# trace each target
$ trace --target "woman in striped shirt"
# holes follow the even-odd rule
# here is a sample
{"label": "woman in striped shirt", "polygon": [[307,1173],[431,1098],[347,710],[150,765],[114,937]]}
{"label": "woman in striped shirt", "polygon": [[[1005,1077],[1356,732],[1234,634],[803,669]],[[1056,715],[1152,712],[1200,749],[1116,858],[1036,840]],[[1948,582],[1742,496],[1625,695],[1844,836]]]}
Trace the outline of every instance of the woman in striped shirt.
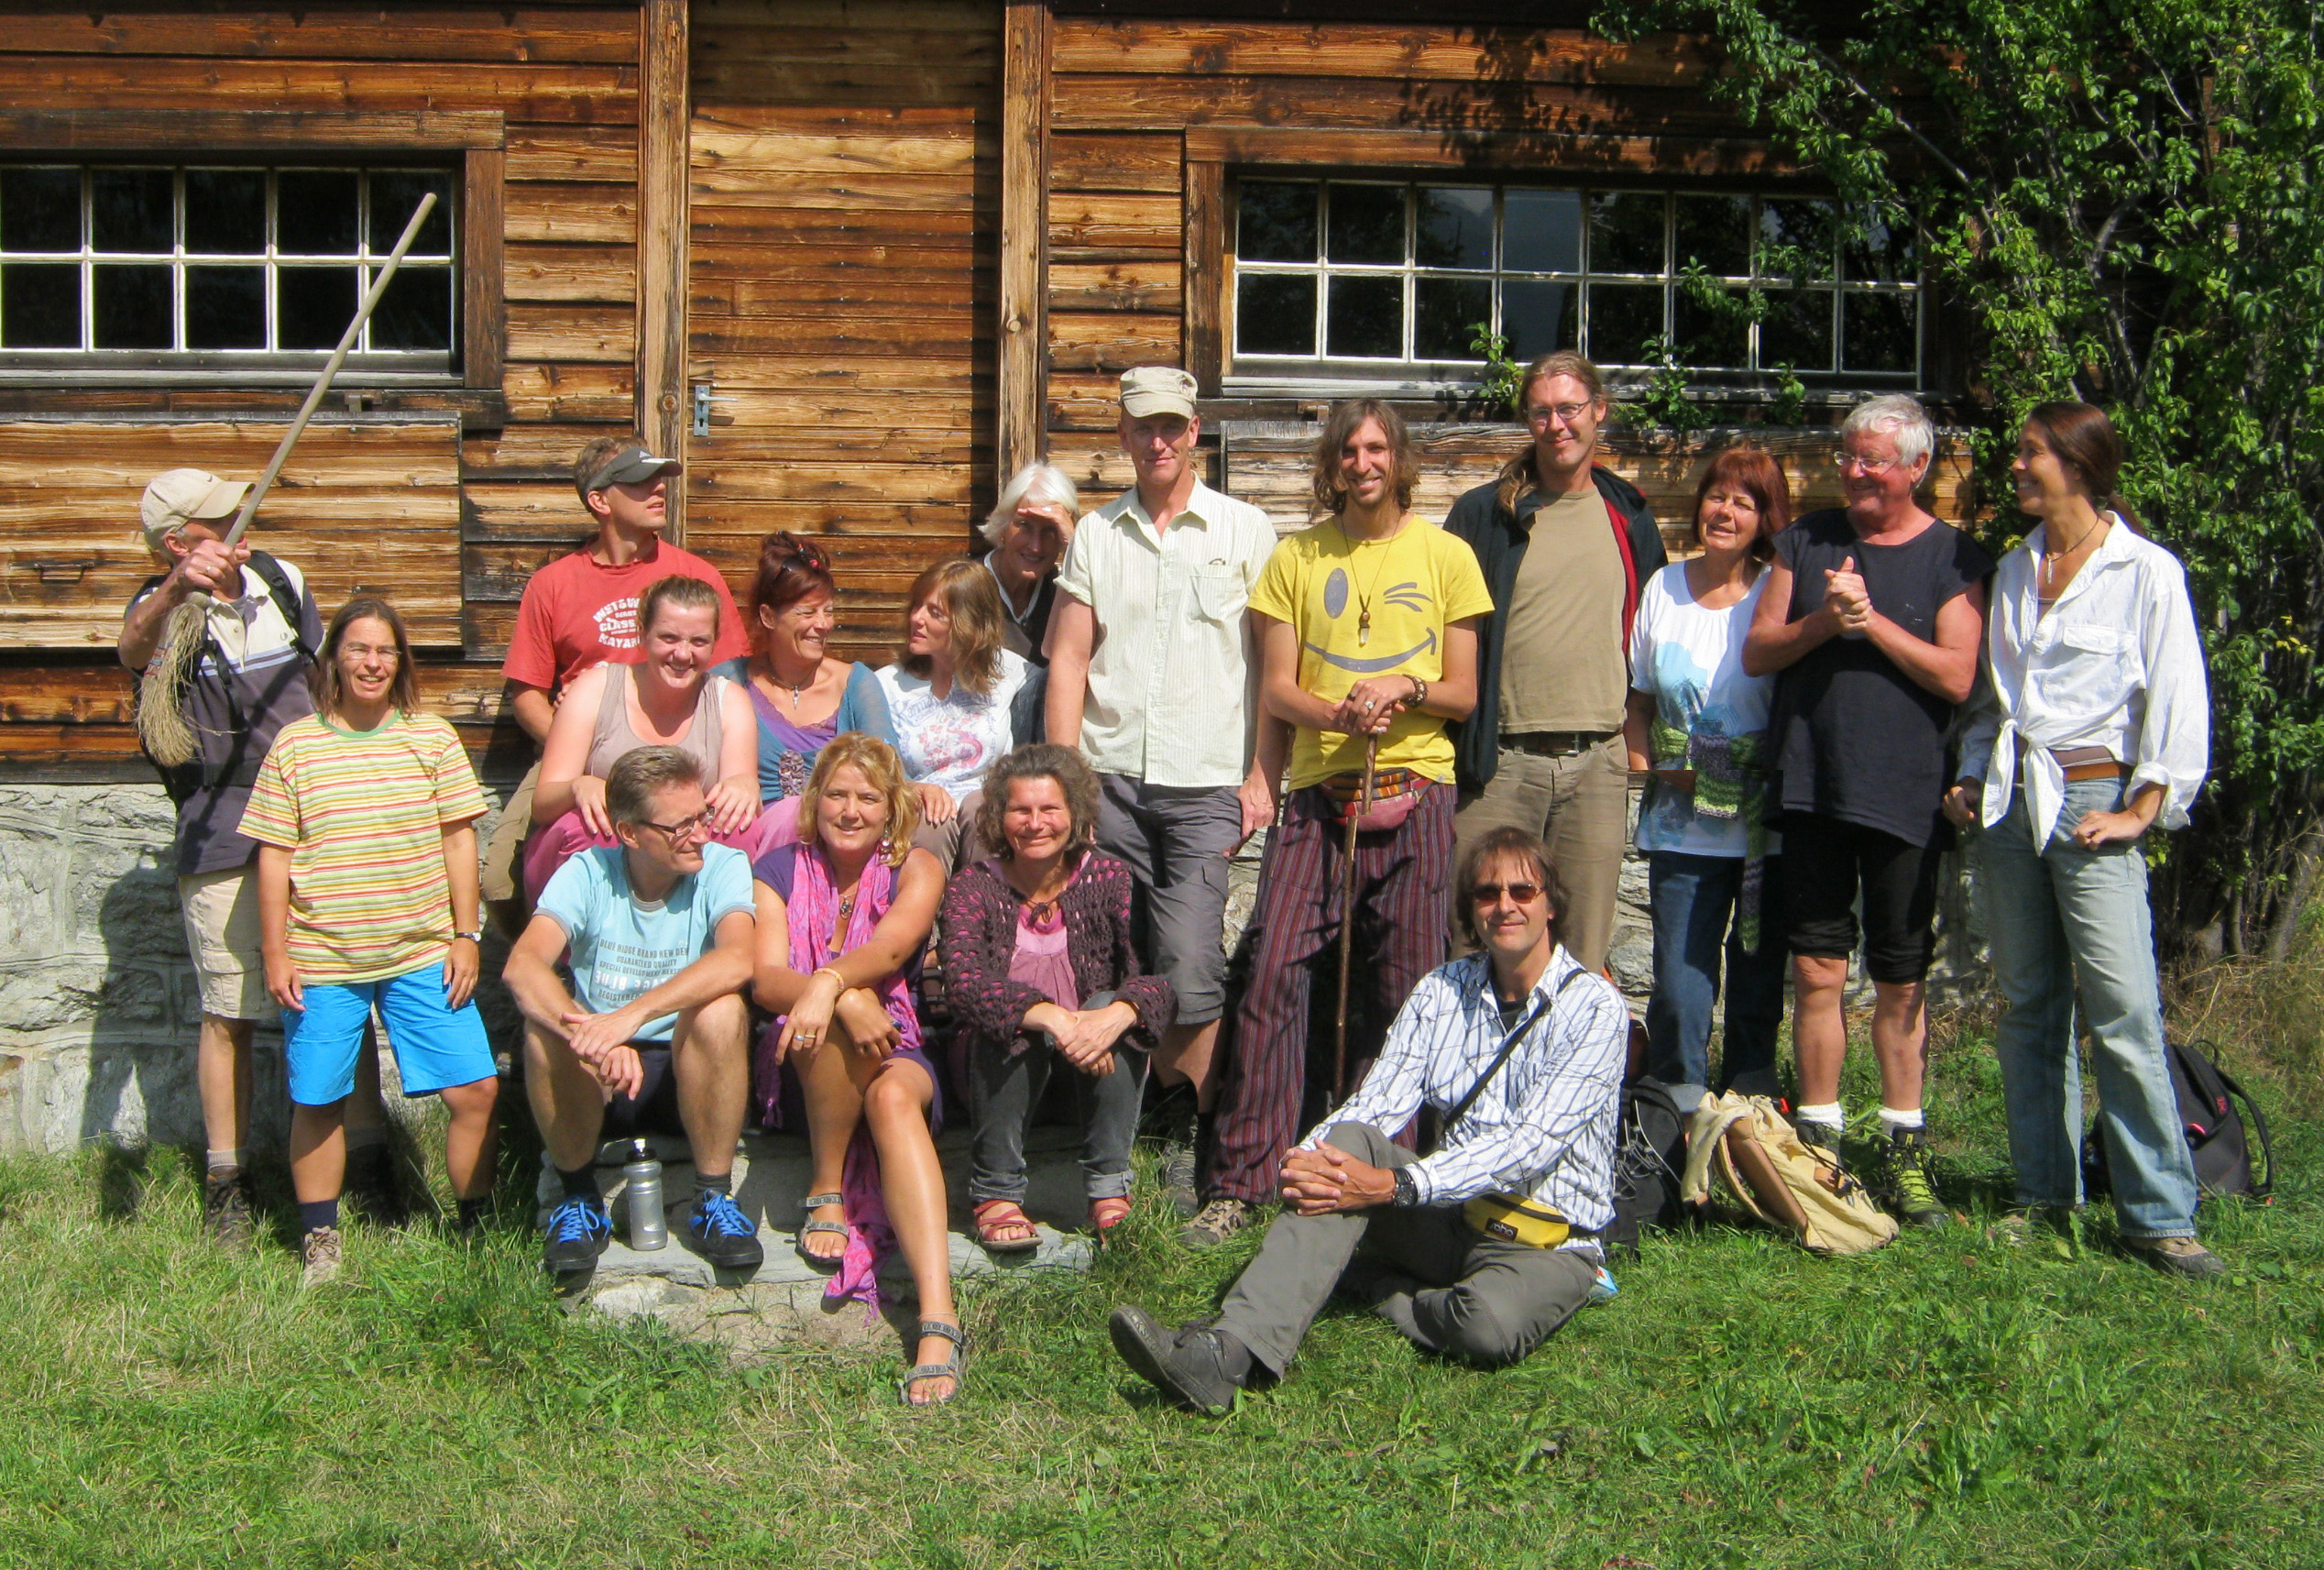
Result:
{"label": "woman in striped shirt", "polygon": [[266,986],[283,1011],[293,1186],[301,1209],[305,1285],[334,1278],[342,1257],[336,1213],[345,1166],[343,1114],[365,1027],[374,1005],[382,1013],[405,1095],[441,1093],[450,1117],[446,1158],[464,1230],[474,1226],[489,1202],[496,1066],[472,995],[479,970],[479,866],[474,823],[488,805],[455,733],[444,719],[419,711],[410,641],[400,616],[385,600],[361,596],[347,602],[332,620],[312,675],[317,713],[283,727],[259,770],[240,831],[258,844],[258,895]]}

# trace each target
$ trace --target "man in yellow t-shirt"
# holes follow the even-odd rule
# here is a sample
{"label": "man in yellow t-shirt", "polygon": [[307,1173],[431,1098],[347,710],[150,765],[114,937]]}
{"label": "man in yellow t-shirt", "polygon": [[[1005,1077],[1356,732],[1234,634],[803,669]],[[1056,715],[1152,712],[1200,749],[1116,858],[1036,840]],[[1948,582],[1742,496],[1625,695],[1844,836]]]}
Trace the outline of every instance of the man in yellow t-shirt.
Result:
{"label": "man in yellow t-shirt", "polygon": [[1335,405],[1317,446],[1315,497],[1333,516],[1279,543],[1248,600],[1262,654],[1261,703],[1277,724],[1262,728],[1262,762],[1273,776],[1289,727],[1288,796],[1267,848],[1259,882],[1251,972],[1242,996],[1203,1180],[1204,1208],[1180,1236],[1202,1246],[1263,1219],[1287,1151],[1299,1135],[1316,962],[1335,950],[1343,917],[1347,814],[1356,809],[1369,741],[1377,739],[1375,821],[1356,833],[1353,873],[1355,914],[1348,1070],[1376,1054],[1386,1029],[1414,984],[1444,959],[1443,894],[1452,850],[1454,748],[1444,728],[1475,705],[1475,624],[1493,606],[1471,547],[1409,511],[1417,467],[1403,420],[1376,400]]}

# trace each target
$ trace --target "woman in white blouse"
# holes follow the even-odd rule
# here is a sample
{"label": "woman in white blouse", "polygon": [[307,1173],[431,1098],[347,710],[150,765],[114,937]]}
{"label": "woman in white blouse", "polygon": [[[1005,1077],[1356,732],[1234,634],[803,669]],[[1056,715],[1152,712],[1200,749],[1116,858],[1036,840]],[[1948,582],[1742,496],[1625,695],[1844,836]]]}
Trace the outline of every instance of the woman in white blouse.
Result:
{"label": "woman in white blouse", "polygon": [[1014,749],[1034,717],[1022,701],[1032,666],[1003,645],[1004,611],[994,578],[982,565],[964,557],[937,563],[920,573],[907,595],[902,657],[877,673],[902,760],[920,798],[923,822],[915,842],[932,852],[949,876],[962,859],[964,840],[974,857],[973,827],[979,784],[989,764]]}
{"label": "woman in white blouse", "polygon": [[1944,804],[1955,823],[1983,825],[1977,853],[1994,967],[2008,1009],[1997,1031],[2020,1213],[2005,1224],[2014,1231],[2045,1224],[2069,1233],[2080,1190],[2081,1095],[2075,1042],[2077,994],[2092,1038],[2099,1114],[2122,1245],[2165,1272],[2195,1278],[2226,1268],[2194,1239],[2198,1189],[2168,1071],[2142,839],[2151,827],[2179,828],[2208,769],[2209,702],[2203,658],[2181,564],[2139,532],[2115,490],[2124,448],[2105,413],[2085,403],[2039,404],[2024,423],[2013,468],[2019,507],[2040,525],[1999,565],[1987,637],[1991,683],[1964,740],[1962,775]]}

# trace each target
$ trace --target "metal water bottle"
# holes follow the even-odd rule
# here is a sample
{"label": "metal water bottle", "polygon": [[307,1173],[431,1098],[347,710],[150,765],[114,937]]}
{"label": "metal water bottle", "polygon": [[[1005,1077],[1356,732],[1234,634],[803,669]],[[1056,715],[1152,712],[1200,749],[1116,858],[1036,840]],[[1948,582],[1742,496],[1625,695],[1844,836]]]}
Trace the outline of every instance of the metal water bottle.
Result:
{"label": "metal water bottle", "polygon": [[653,1158],[649,1141],[641,1137],[631,1141],[630,1158],[623,1168],[624,1191],[630,1246],[637,1251],[655,1251],[664,1246],[668,1236],[663,1195],[661,1163]]}

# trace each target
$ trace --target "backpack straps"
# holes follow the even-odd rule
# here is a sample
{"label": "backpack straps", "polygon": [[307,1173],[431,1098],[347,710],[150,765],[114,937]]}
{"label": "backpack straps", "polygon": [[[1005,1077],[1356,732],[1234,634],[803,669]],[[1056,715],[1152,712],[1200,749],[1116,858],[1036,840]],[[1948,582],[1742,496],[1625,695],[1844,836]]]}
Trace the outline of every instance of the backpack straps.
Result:
{"label": "backpack straps", "polygon": [[301,594],[292,584],[281,564],[267,553],[253,549],[247,564],[267,586],[270,596],[290,629],[295,645],[302,657],[312,661],[319,651],[308,644],[303,626]]}
{"label": "backpack straps", "polygon": [[2275,1172],[2272,1141],[2264,1114],[2247,1091],[2223,1069],[2211,1066],[2225,1093],[2240,1103],[2242,1114],[2257,1141],[2264,1171],[2255,1172],[2249,1198],[2263,1203],[2272,1202]]}
{"label": "backpack straps", "polygon": [[1491,1062],[1457,1103],[1445,1115],[1442,1125],[1447,1136],[1511,1056],[1520,1040],[1546,1016],[1553,1015],[1555,1005],[1568,985],[1586,973],[1577,963],[1560,984],[1547,1003],[1537,1005],[1504,1039]]}

